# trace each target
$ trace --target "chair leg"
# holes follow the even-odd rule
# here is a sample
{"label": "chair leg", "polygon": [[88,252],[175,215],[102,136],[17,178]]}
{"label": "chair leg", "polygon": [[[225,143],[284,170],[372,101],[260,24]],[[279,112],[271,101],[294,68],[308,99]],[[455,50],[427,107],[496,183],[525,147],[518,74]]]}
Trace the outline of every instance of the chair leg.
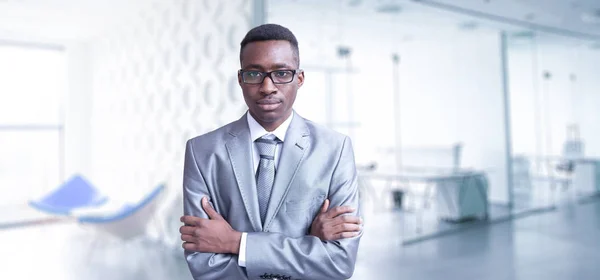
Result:
{"label": "chair leg", "polygon": [[167,237],[166,231],[155,214],[155,215],[152,216],[152,220],[151,222],[155,228],[158,234],[158,239],[162,241],[164,241]]}
{"label": "chair leg", "polygon": [[86,258],[87,258],[87,263],[90,264],[93,262],[95,257],[97,258],[97,257],[99,253],[96,249],[101,248],[99,239],[97,234],[95,232],[88,247],[87,254],[88,254]]}

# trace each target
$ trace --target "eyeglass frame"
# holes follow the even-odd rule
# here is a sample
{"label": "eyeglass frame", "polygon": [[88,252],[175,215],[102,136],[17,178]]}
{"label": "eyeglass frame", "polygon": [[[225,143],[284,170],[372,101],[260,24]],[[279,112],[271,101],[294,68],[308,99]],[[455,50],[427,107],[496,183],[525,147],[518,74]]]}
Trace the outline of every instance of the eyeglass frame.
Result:
{"label": "eyeglass frame", "polygon": [[[274,70],[269,72],[265,72],[256,70],[246,70],[240,69],[239,68],[238,73],[240,75],[241,79],[244,84],[256,85],[264,83],[264,81],[267,77],[270,78],[274,85],[275,84],[287,84],[293,82],[296,75],[305,72],[301,69],[293,69],[295,70],[287,69],[282,69]],[[277,72],[280,71],[291,71],[292,73],[292,79],[288,82],[282,82],[284,83],[274,81],[271,75],[273,72]],[[244,79],[243,73],[246,72],[258,72],[264,75],[261,81],[257,83],[247,83]]]}

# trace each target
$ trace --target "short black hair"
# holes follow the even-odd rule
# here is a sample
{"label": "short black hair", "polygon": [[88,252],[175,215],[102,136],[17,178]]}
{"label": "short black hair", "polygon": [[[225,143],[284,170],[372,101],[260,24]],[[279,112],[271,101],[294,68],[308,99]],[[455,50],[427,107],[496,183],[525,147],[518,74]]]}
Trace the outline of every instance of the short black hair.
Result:
{"label": "short black hair", "polygon": [[246,35],[241,42],[240,55],[240,63],[242,60],[242,54],[244,49],[247,44],[254,42],[274,40],[284,40],[289,42],[291,46],[294,53],[294,58],[299,66],[299,51],[298,42],[294,34],[287,28],[277,24],[264,24],[259,26],[252,28]]}

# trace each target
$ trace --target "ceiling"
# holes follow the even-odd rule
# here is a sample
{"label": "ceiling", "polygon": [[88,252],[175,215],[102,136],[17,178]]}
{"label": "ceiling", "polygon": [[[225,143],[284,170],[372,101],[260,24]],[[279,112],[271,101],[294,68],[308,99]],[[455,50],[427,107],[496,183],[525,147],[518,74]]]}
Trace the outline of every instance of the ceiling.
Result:
{"label": "ceiling", "polygon": [[137,13],[141,8],[150,5],[152,1],[144,0],[51,0],[0,0],[0,39],[35,40],[46,42],[84,41],[92,38],[108,28],[127,20]]}
{"label": "ceiling", "polygon": [[[600,42],[600,0],[326,0],[266,0],[269,18],[287,17],[300,21],[313,20],[332,25],[359,20],[363,28],[379,28],[383,25],[395,20],[404,30],[425,28],[469,30],[506,30],[512,33],[523,35],[523,31],[534,29],[564,36]],[[68,40],[88,40],[107,29],[127,20],[143,8],[152,4],[150,0],[0,0],[0,38],[36,38],[61,41]],[[312,13],[297,12],[299,6],[311,8]],[[419,36],[413,33],[405,36]]]}
{"label": "ceiling", "polygon": [[536,30],[591,39],[600,39],[600,0],[594,0],[421,0],[419,1],[411,1],[428,8],[437,9],[460,14],[470,18],[479,19],[483,22],[494,22],[506,24],[519,28],[529,27]]}
{"label": "ceiling", "polygon": [[[280,1],[270,0],[270,18],[294,17],[298,20],[313,18],[327,24],[324,19],[329,19],[329,24],[346,24],[356,19],[374,31],[381,27],[381,23],[396,21],[401,31],[411,33],[409,29],[420,30],[427,27],[439,30],[460,30],[465,31],[482,30],[495,31],[504,30],[522,40],[533,31],[537,31],[537,37],[551,38],[553,42],[560,40],[585,40],[591,42],[600,42],[600,0],[333,0],[329,1],[311,0],[284,0]],[[298,14],[299,6],[313,9],[317,13],[303,12]],[[420,36],[414,32],[409,36]]]}

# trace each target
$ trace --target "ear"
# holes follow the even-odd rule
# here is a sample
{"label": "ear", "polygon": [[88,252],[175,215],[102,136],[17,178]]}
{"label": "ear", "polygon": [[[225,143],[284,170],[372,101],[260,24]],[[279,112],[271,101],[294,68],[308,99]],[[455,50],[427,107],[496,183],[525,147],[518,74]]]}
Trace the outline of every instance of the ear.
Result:
{"label": "ear", "polygon": [[242,81],[241,73],[239,70],[237,73],[238,83],[240,86],[241,87],[243,82]]}
{"label": "ear", "polygon": [[298,88],[299,88],[303,85],[305,76],[304,75],[304,71],[303,71],[298,74],[297,73]]}

